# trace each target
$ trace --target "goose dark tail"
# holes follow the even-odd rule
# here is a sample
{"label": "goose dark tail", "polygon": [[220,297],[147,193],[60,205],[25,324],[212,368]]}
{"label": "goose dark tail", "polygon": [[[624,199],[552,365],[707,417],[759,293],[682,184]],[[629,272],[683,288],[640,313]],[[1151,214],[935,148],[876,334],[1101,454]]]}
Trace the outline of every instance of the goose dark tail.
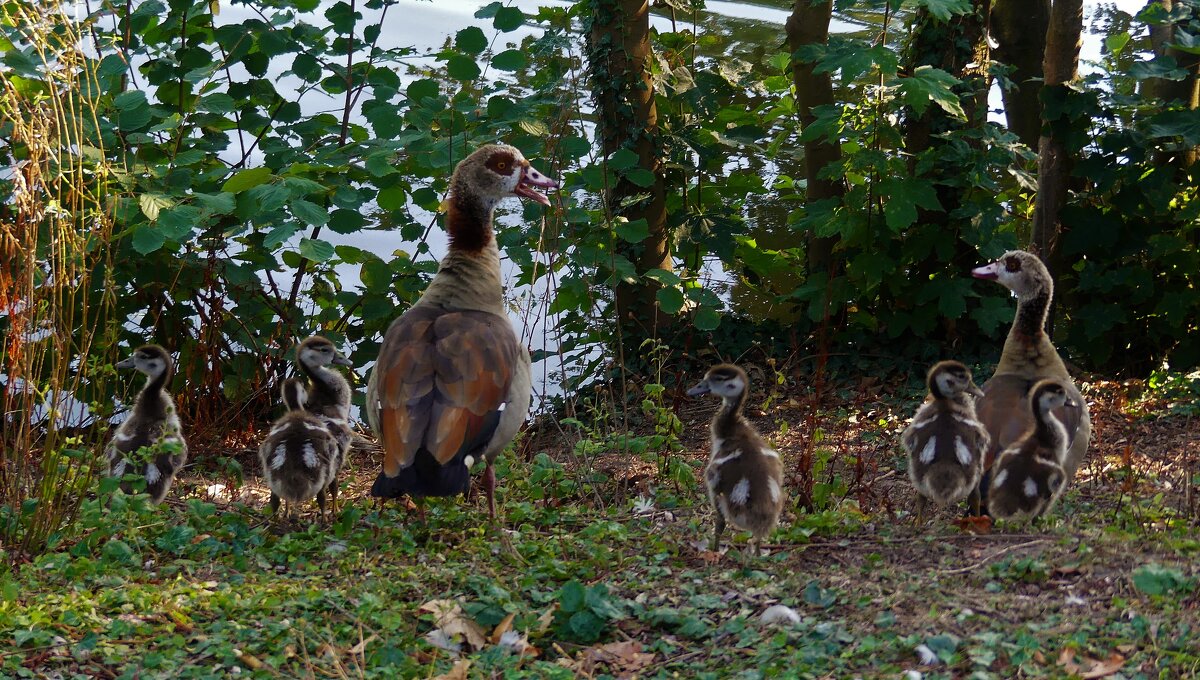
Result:
{"label": "goose dark tail", "polygon": [[467,493],[470,484],[469,471],[462,460],[456,459],[443,466],[437,463],[431,454],[423,449],[418,451],[412,464],[400,470],[396,477],[389,477],[381,471],[371,489],[371,496],[383,498],[397,498],[405,495],[418,497],[433,496],[443,497]]}

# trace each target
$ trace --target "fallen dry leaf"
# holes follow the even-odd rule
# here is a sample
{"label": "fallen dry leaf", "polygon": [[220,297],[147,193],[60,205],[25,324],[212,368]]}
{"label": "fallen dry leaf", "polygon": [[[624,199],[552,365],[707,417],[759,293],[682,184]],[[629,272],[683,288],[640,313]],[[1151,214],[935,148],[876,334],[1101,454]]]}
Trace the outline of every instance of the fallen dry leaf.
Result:
{"label": "fallen dry leaf", "polygon": [[959,527],[964,533],[983,535],[990,534],[993,522],[990,516],[983,515],[978,517],[972,516],[960,518],[954,521],[955,525]]}
{"label": "fallen dry leaf", "polygon": [[453,666],[451,670],[444,674],[435,676],[430,680],[467,680],[468,676],[467,672],[472,662],[468,659],[461,659]]}
{"label": "fallen dry leaf", "polygon": [[516,613],[514,612],[508,614],[503,620],[496,625],[491,634],[489,641],[494,645],[499,644],[501,637],[511,629]]}
{"label": "fallen dry leaf", "polygon": [[624,676],[640,670],[652,664],[656,655],[651,652],[642,652],[641,642],[632,640],[609,643],[601,646],[584,649],[576,655],[574,660],[566,665],[577,673],[589,675],[593,674],[597,666],[601,664],[608,666],[609,670]]}
{"label": "fallen dry leaf", "polygon": [[1061,666],[1069,673],[1079,676],[1085,680],[1094,680],[1115,674],[1124,667],[1126,659],[1115,651],[1106,660],[1097,660],[1084,656],[1080,656],[1082,663],[1075,662],[1075,652],[1069,648],[1064,648],[1058,658],[1057,665]]}
{"label": "fallen dry leaf", "polygon": [[251,670],[257,670],[262,669],[264,665],[262,661],[250,654],[238,650],[234,650],[239,662],[241,663]]}
{"label": "fallen dry leaf", "polygon": [[433,614],[436,627],[441,629],[447,635],[452,637],[461,635],[466,645],[473,650],[483,649],[487,644],[487,637],[481,627],[473,620],[466,616],[458,602],[453,600],[432,600],[421,605],[418,610],[422,612]]}
{"label": "fallen dry leaf", "polygon": [[537,632],[539,635],[546,632],[552,625],[556,606],[551,606],[537,618],[537,624],[538,622]]}
{"label": "fallen dry leaf", "polygon": [[368,638],[362,640],[349,650],[352,655],[360,656],[364,653],[367,645],[379,638],[375,634],[371,634]]}

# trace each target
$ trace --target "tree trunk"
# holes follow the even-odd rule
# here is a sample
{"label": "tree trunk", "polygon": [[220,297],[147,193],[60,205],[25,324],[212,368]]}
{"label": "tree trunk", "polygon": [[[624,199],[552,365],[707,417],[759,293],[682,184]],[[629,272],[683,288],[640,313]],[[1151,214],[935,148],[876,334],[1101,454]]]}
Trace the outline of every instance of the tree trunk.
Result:
{"label": "tree trunk", "polygon": [[[1160,99],[1165,108],[1176,105],[1192,110],[1200,108],[1200,55],[1184,52],[1167,45],[1175,41],[1176,24],[1166,23],[1150,26],[1150,38],[1155,54],[1171,56],[1181,68],[1187,71],[1188,75],[1180,80],[1153,79],[1146,81],[1145,93],[1148,97]],[[1183,170],[1195,163],[1198,157],[1197,149],[1193,147],[1179,154],[1175,154],[1159,159],[1160,163],[1173,163]],[[1155,0],[1161,4],[1166,13],[1171,14],[1179,0]]]}
{"label": "tree trunk", "polygon": [[[651,77],[652,51],[650,41],[649,9],[648,0],[591,0],[591,25],[588,34],[588,55],[598,116],[598,132],[606,155],[623,148],[637,153],[639,168],[653,172],[654,182],[648,187],[638,186],[623,178],[610,190],[607,199],[613,215],[633,221],[646,219],[649,235],[639,244],[620,243],[618,251],[633,262],[639,277],[638,283],[618,283],[615,292],[616,308],[624,336],[623,341],[628,357],[645,338],[651,337],[672,318],[659,312],[655,294],[659,284],[640,276],[652,269],[672,270],[671,236],[667,227],[664,184],[654,88]],[[645,195],[644,199],[628,202],[629,197]]]}
{"label": "tree trunk", "polygon": [[[1057,241],[1061,229],[1060,212],[1066,200],[1072,161],[1065,146],[1066,128],[1070,123],[1065,117],[1053,120],[1044,118],[1043,134],[1039,140],[1038,185],[1034,215],[1032,246],[1053,275],[1057,267]],[[1052,7],[1043,66],[1044,75],[1043,98],[1066,98],[1070,93],[1067,85],[1077,78],[1082,26],[1082,0],[1055,0]]]}
{"label": "tree trunk", "polygon": [[[786,23],[786,32],[790,49],[794,52],[802,46],[813,44],[827,45],[832,8],[832,2],[817,0],[796,0],[793,10]],[[830,73],[815,73],[816,62],[793,60],[793,80],[798,113],[802,129],[806,128],[815,121],[814,108],[835,103]],[[804,143],[805,171],[807,182],[806,198],[808,202],[841,197],[845,194],[845,184],[840,180],[832,180],[819,177],[821,170],[830,164],[841,161],[840,147],[835,141],[816,139]],[[830,272],[833,265],[832,254],[836,239],[832,237],[818,237],[814,235],[808,239],[806,254],[809,272]]]}
{"label": "tree trunk", "polygon": [[1041,133],[1041,107],[1039,97],[1042,86],[1042,70],[1051,6],[1050,0],[997,0],[991,12],[990,34],[999,43],[994,53],[997,60],[1013,68],[1010,77],[1015,86],[1013,90],[1006,89],[1002,92],[1008,128],[1029,148],[1037,149]]}

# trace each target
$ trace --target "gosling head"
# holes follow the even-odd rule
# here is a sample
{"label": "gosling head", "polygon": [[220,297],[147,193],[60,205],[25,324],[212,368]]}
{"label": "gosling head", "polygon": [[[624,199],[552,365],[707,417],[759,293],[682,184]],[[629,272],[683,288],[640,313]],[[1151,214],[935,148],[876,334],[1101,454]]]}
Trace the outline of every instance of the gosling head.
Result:
{"label": "gosling head", "polygon": [[735,401],[747,388],[749,380],[745,371],[738,366],[731,364],[719,364],[709,369],[703,379],[696,385],[688,390],[688,396],[699,396],[707,394],[714,394],[721,397],[725,402]]}
{"label": "gosling head", "polygon": [[298,360],[303,364],[311,368],[325,367],[331,364],[345,366],[353,366],[352,362],[338,353],[333,343],[329,340],[321,336],[313,336],[304,340],[300,345],[297,351]]}
{"label": "gosling head", "polygon": [[549,199],[535,188],[553,189],[558,187],[558,183],[535,169],[519,150],[512,146],[501,144],[490,144],[481,147],[463,160],[456,167],[451,183],[452,189],[462,187],[483,200],[490,209],[505,198],[511,196],[529,199],[546,206],[550,205]]}
{"label": "gosling head", "polygon": [[169,354],[162,346],[152,344],[142,346],[135,350],[131,356],[119,362],[114,366],[118,369],[128,369],[133,368],[153,379],[158,377],[171,369],[172,362]]}
{"label": "gosling head", "polygon": [[1049,379],[1040,381],[1030,390],[1030,401],[1037,416],[1043,419],[1052,411],[1065,405],[1072,407],[1077,405],[1067,392],[1065,386],[1057,380]]}
{"label": "gosling head", "polygon": [[927,376],[927,384],[930,394],[938,399],[955,398],[964,392],[971,394],[977,397],[983,397],[983,392],[973,381],[971,371],[959,361],[947,360],[935,364],[930,370]]}
{"label": "gosling head", "polygon": [[1043,291],[1052,291],[1052,280],[1047,269],[1037,256],[1025,251],[1009,251],[996,261],[972,270],[972,275],[977,278],[996,281],[1008,288],[1021,299],[1031,298]]}

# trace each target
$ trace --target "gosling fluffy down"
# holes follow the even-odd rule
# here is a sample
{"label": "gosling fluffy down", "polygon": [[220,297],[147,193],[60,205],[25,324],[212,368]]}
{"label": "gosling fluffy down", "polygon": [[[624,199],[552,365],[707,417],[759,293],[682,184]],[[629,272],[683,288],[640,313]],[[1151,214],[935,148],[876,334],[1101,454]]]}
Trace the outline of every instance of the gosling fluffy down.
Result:
{"label": "gosling fluffy down", "polygon": [[323,515],[326,509],[325,498],[327,490],[332,493],[336,502],[337,475],[344,461],[342,449],[335,435],[320,417],[304,410],[307,394],[303,382],[297,379],[289,379],[283,383],[283,399],[288,411],[275,422],[268,436],[258,450],[264,476],[271,491],[271,508],[277,511],[281,500],[291,503],[299,503],[315,498]]}
{"label": "gosling fluffy down", "polygon": [[712,550],[718,550],[721,536],[727,522],[736,528],[753,533],[752,549],[756,552],[763,541],[776,526],[785,501],[782,464],[778,453],[766,443],[742,413],[749,384],[748,376],[740,367],[730,364],[721,364],[710,368],[702,381],[688,391],[691,396],[714,394],[722,398],[722,406],[711,422],[711,457],[705,472],[705,479],[709,497],[716,513]]}
{"label": "gosling fluffy down", "polygon": [[1029,392],[1029,403],[1034,415],[1034,427],[999,455],[992,469],[992,477],[988,492],[988,511],[994,518],[1009,520],[1035,519],[1049,512],[1065,489],[1068,475],[1064,467],[1069,455],[1069,439],[1064,426],[1052,412],[1064,406],[1075,407],[1068,388],[1061,380],[1049,379],[1038,382]]}
{"label": "gosling fluffy down", "polygon": [[983,472],[983,458],[991,438],[976,417],[974,398],[983,394],[972,380],[971,372],[961,362],[944,360],[934,365],[926,376],[930,399],[919,408],[911,423],[902,435],[901,441],[909,456],[909,475],[918,494],[916,519],[918,524],[922,523],[927,499],[943,506],[957,503],[970,495],[973,512],[979,513],[979,482]]}

